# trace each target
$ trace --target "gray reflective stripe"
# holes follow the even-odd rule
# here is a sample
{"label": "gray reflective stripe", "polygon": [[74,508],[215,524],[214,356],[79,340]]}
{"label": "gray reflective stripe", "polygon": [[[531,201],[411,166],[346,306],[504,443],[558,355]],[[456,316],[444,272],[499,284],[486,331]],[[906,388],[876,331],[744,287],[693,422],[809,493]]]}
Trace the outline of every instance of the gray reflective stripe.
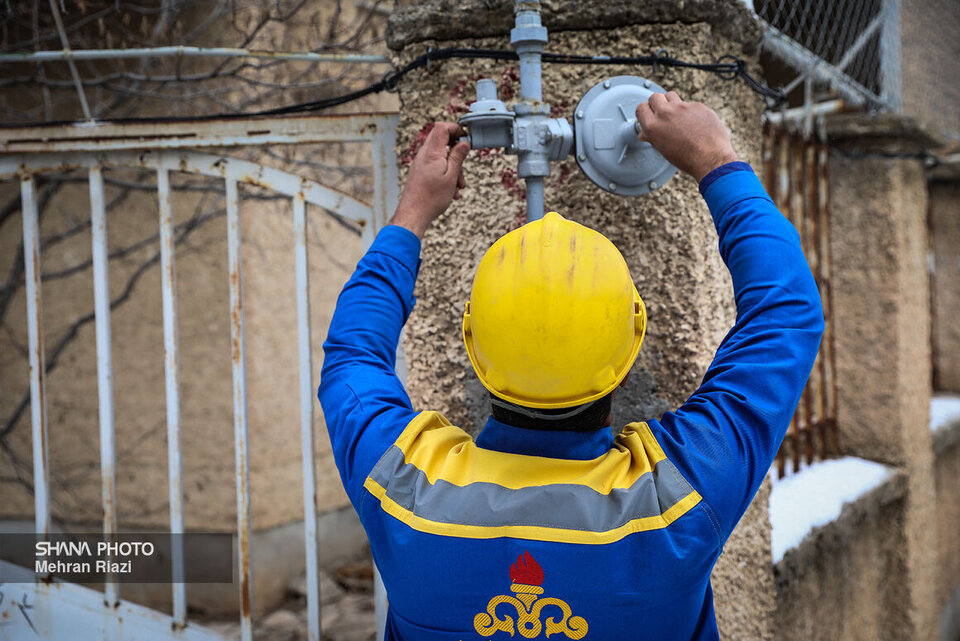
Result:
{"label": "gray reflective stripe", "polygon": [[555,484],[514,489],[487,482],[475,482],[461,487],[441,479],[431,485],[425,473],[415,466],[406,462],[403,452],[395,444],[386,452],[369,477],[384,488],[388,497],[402,507],[420,517],[434,522],[491,527],[502,526],[536,526],[596,532],[603,532],[617,528],[635,519],[660,515],[694,491],[669,460],[659,461],[653,470],[639,477],[631,487],[614,489],[608,494],[603,494],[587,486],[574,484]]}

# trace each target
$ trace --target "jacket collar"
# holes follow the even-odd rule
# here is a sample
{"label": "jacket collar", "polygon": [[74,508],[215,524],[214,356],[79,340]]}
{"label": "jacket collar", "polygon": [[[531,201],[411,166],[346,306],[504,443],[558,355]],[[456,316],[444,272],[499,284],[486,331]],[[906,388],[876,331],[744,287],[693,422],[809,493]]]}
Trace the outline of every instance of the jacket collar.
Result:
{"label": "jacket collar", "polygon": [[477,446],[486,449],[508,453],[564,459],[589,460],[602,456],[614,445],[613,433],[609,427],[585,432],[580,432],[565,430],[546,430],[519,428],[498,421],[491,416],[476,439]]}

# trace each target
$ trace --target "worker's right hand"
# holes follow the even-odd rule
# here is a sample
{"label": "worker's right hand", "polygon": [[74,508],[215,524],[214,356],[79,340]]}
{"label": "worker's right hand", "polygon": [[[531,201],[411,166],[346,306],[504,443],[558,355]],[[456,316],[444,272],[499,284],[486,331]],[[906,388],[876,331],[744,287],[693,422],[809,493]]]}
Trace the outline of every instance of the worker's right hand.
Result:
{"label": "worker's right hand", "polygon": [[457,141],[465,133],[456,123],[444,122],[435,122],[413,161],[396,211],[389,224],[405,227],[422,239],[425,232],[434,219],[444,212],[465,185],[461,167],[470,149],[469,143]]}
{"label": "worker's right hand", "polygon": [[663,155],[670,163],[699,181],[715,168],[737,159],[726,128],[715,112],[702,103],[684,102],[677,93],[672,91],[665,94],[656,93],[650,96],[648,102],[640,104],[635,111],[641,130],[638,139],[649,143]]}

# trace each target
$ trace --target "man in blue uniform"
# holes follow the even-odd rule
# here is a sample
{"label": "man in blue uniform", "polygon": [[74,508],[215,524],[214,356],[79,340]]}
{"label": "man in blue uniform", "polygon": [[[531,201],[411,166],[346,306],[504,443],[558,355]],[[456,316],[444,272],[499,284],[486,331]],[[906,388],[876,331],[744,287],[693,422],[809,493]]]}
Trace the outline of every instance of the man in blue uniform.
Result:
{"label": "man in blue uniform", "polygon": [[422,234],[463,186],[460,167],[468,151],[455,124],[436,123],[415,159],[397,211],[360,262],[340,296],[327,338],[319,394],[341,478],[366,530],[390,600],[386,638],[418,641],[525,638],[686,640],[718,638],[709,578],[724,544],[757,491],[783,437],[813,363],[824,326],[818,292],[792,226],[780,215],[748,164],[738,162],[723,124],[709,108],[671,93],[653,96],[636,110],[643,138],[697,182],[718,230],[720,254],[731,272],[737,308],[737,322],[722,342],[699,388],[679,410],[627,426],[614,438],[609,427],[610,399],[629,373],[643,337],[647,315],[621,255],[602,234],[552,213],[497,240],[480,262],[463,322],[464,342],[477,375],[491,394],[493,414],[476,440],[435,412],[414,410],[393,369],[400,330],[412,308]]}

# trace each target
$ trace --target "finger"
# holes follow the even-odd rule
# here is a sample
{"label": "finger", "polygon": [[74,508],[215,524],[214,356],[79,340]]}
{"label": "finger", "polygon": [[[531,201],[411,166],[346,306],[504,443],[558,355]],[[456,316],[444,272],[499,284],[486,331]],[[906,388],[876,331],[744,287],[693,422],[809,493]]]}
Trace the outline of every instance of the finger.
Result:
{"label": "finger", "polygon": [[674,91],[670,91],[665,94],[665,97],[668,103],[682,103],[683,101],[678,94]]}
{"label": "finger", "polygon": [[435,122],[433,131],[436,131],[440,137],[442,143],[446,146],[450,146],[456,143],[460,137],[466,135],[465,130],[456,123],[448,122]]}
{"label": "finger", "polygon": [[[642,130],[646,131],[652,124],[655,118],[655,117],[648,103],[644,102],[644,103],[639,104],[636,110],[636,116]],[[642,137],[645,134],[641,134]]]}
{"label": "finger", "polygon": [[457,186],[457,190],[462,189],[466,187],[466,184],[464,176],[462,171],[461,171],[458,177]]}
{"label": "finger", "polygon": [[658,113],[667,103],[666,97],[662,94],[658,93],[653,93],[650,97],[647,104],[649,105],[654,114]]}
{"label": "finger", "polygon": [[445,155],[450,141],[452,132],[459,130],[459,126],[454,123],[444,122],[435,122],[433,125],[424,142],[424,150],[433,155]]}
{"label": "finger", "polygon": [[470,150],[470,144],[463,142],[462,143],[458,143],[451,148],[448,158],[448,170],[453,169],[459,174],[463,163]]}

